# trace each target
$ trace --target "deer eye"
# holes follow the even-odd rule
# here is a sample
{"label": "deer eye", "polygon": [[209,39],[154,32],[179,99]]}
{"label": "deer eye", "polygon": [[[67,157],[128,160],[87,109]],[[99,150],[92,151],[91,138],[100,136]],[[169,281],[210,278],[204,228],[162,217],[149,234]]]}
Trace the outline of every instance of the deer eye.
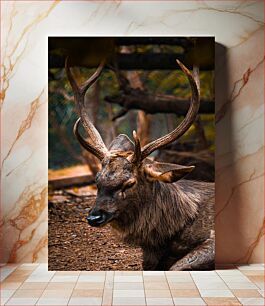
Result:
{"label": "deer eye", "polygon": [[128,189],[135,185],[136,181],[135,179],[130,179],[132,180],[129,180],[125,183],[124,184],[122,188],[122,192],[123,192]]}

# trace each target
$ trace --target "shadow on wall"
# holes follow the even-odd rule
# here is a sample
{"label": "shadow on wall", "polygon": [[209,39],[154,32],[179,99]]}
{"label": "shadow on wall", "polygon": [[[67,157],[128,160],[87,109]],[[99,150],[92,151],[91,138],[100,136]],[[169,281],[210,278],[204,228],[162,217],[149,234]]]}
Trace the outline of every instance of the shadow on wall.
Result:
{"label": "shadow on wall", "polygon": [[[240,217],[240,203],[232,202],[233,188],[240,183],[240,177],[237,170],[235,162],[236,159],[235,154],[236,150],[235,131],[233,131],[233,114],[231,108],[231,99],[232,89],[228,87],[231,82],[229,78],[229,65],[227,53],[227,48],[220,44],[216,43],[215,48],[215,98],[216,104],[215,108],[216,132],[216,140],[215,163],[216,168],[215,177],[216,187],[215,191],[216,195],[215,208],[216,248],[216,263],[221,263],[232,262],[233,254],[230,254],[231,246],[236,246],[240,250],[245,248],[244,236],[242,236],[242,220]],[[230,205],[234,208],[229,207],[229,211],[233,211],[227,219],[227,215],[222,212]],[[228,172],[225,168],[229,168]],[[226,176],[229,172],[229,177]],[[226,170],[224,174],[224,169]]]}

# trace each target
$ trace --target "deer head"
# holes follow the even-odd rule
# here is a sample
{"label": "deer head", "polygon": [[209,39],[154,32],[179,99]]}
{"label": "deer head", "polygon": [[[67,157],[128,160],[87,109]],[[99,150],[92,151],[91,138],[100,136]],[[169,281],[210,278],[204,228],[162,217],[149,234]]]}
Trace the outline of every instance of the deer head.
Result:
{"label": "deer head", "polygon": [[[66,72],[70,83],[73,90],[76,103],[79,111],[80,117],[76,122],[74,126],[74,133],[80,143],[85,149],[93,154],[101,161],[102,169],[96,174],[96,182],[98,190],[95,206],[90,212],[87,218],[89,224],[93,226],[101,226],[118,219],[128,211],[128,208],[132,206],[143,197],[143,193],[152,192],[152,184],[157,182],[170,183],[174,183],[193,170],[193,166],[184,166],[173,164],[155,162],[147,158],[154,151],[171,143],[180,137],[187,131],[194,121],[199,109],[199,91],[196,83],[190,71],[179,61],[177,61],[182,70],[188,78],[192,92],[191,102],[190,107],[186,116],[179,126],[171,132],[141,147],[140,141],[135,131],[133,131],[133,143],[127,136],[122,134],[116,137],[107,149],[99,133],[91,122],[85,108],[84,99],[87,89],[97,80],[101,73],[105,62],[102,62],[94,74],[85,82],[81,85],[77,84],[66,59]],[[80,121],[81,122],[87,134],[87,139],[84,139],[79,132]]]}

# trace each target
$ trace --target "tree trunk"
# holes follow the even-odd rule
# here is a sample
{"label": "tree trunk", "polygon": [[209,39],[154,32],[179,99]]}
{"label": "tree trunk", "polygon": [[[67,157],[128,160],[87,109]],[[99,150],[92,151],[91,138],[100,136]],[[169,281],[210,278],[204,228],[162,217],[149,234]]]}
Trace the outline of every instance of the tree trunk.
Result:
{"label": "tree trunk", "polygon": [[[144,111],[149,114],[166,113],[173,113],[179,116],[185,116],[188,110],[190,105],[190,101],[186,99],[179,98],[169,95],[154,94],[150,94],[143,90],[137,89],[131,89],[130,93],[123,93],[119,95],[113,96],[107,96],[103,99],[108,103],[117,104],[123,107],[127,111],[131,109],[139,109]],[[214,114],[215,110],[215,103],[212,101],[202,99],[200,104],[199,113],[208,114]]]}
{"label": "tree trunk", "polygon": [[[137,134],[141,142],[142,147],[143,146],[149,142],[150,134],[150,128],[151,120],[150,115],[147,114],[143,111],[139,110],[137,116]],[[143,91],[144,91],[143,85],[140,79],[139,74],[135,71],[131,71],[133,72],[127,72],[127,77],[129,81],[130,85],[133,89],[139,89]]]}

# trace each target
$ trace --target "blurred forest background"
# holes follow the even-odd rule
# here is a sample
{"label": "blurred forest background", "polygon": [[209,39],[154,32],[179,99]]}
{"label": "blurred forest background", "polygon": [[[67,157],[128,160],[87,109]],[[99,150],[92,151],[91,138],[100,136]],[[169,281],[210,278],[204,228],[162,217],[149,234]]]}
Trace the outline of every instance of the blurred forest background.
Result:
{"label": "blurred forest background", "polygon": [[183,119],[189,109],[191,90],[187,79],[176,62],[177,58],[191,70],[194,66],[199,67],[201,102],[199,113],[196,120],[189,130],[177,141],[153,153],[151,157],[156,160],[185,165],[196,165],[195,169],[185,178],[208,181],[214,181],[214,160],[215,138],[214,111],[214,38],[152,37],[93,37],[89,38],[53,37],[49,39],[49,196],[49,225],[48,229],[49,241],[49,270],[142,270],[142,250],[123,243],[113,234],[109,224],[99,229],[87,225],[86,216],[95,203],[96,189],[94,183],[94,175],[101,167],[96,158],[81,148],[73,133],[73,126],[78,116],[72,90],[66,76],[64,67],[66,57],[79,84],[88,79],[94,72],[103,58],[107,61],[99,79],[87,92],[85,102],[91,119],[107,146],[120,133],[127,134],[132,140],[132,131],[136,130],[142,146],[151,141],[173,130]]}
{"label": "blurred forest background", "polygon": [[214,120],[214,38],[131,38],[49,38],[49,169],[60,169],[79,164],[87,164],[93,174],[98,170],[97,160],[82,150],[72,133],[73,126],[77,118],[77,114],[72,91],[64,70],[64,60],[67,55],[70,59],[70,66],[80,66],[73,69],[77,79],[80,83],[93,74],[103,56],[107,58],[106,66],[98,82],[89,89],[86,98],[86,105],[91,118],[107,145],[120,133],[126,133],[131,139],[134,128],[140,137],[142,145],[171,131],[180,123],[188,108],[191,92],[188,81],[175,62],[176,57],[192,70],[193,63],[200,67],[200,82],[201,104],[200,113],[195,123],[181,139],[167,147],[153,154],[156,160],[197,166],[197,169],[188,177],[210,181],[214,181],[214,141],[215,137]]}

